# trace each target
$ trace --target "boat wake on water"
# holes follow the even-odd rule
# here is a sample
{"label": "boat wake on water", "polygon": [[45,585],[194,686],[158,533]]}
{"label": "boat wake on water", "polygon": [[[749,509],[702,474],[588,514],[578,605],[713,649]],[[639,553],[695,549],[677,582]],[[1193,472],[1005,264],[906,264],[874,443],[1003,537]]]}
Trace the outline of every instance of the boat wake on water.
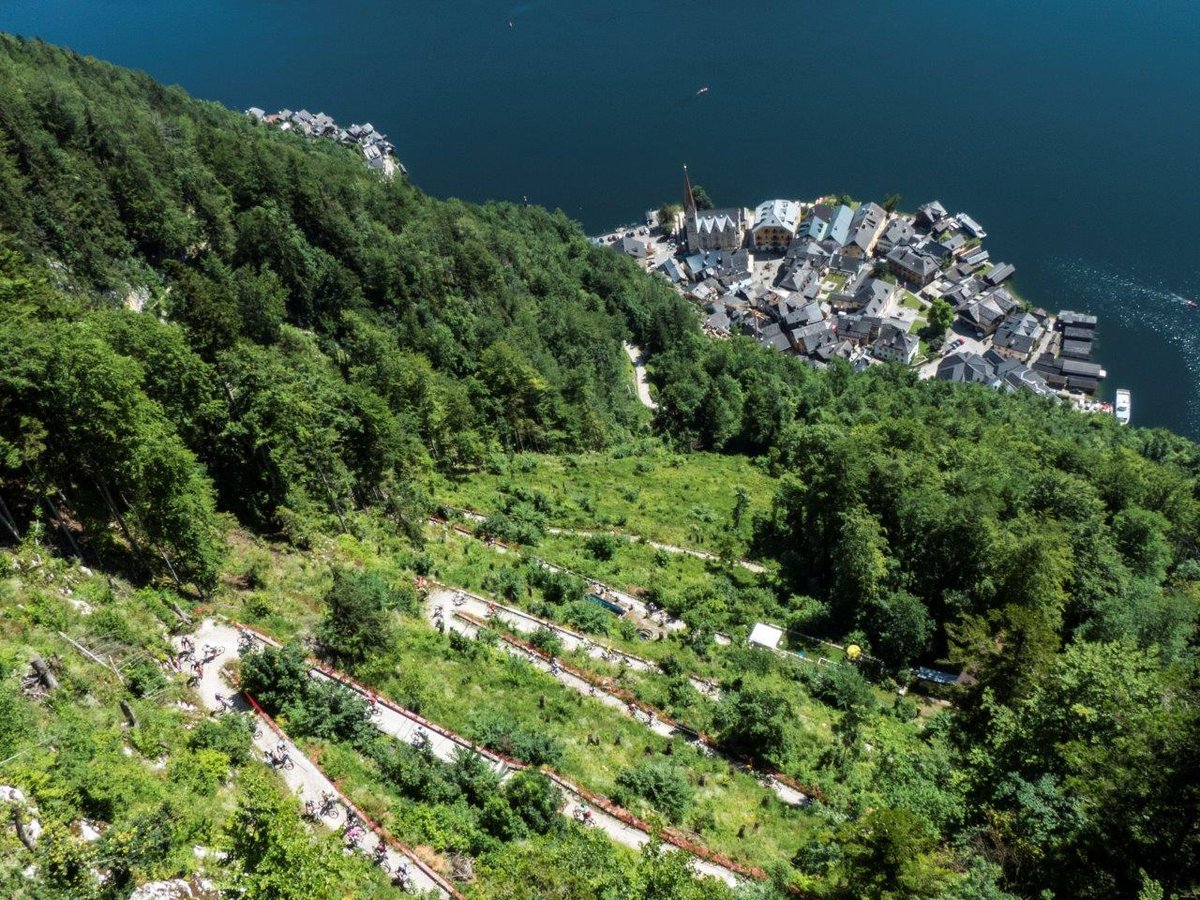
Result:
{"label": "boat wake on water", "polygon": [[1189,376],[1188,383],[1175,390],[1180,404],[1180,417],[1185,421],[1187,430],[1193,434],[1200,432],[1200,312],[1194,295],[1183,294],[1164,284],[1125,271],[1099,266],[1079,258],[1061,257],[1050,261],[1050,265],[1064,300],[1060,306],[1069,308],[1075,306],[1099,316],[1101,322],[1110,321],[1169,345],[1178,351]]}

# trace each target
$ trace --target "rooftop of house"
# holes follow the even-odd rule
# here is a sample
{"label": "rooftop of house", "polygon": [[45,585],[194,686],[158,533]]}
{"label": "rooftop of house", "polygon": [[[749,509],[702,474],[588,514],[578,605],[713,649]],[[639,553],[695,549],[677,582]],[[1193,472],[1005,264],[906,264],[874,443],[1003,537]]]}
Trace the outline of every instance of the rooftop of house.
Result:
{"label": "rooftop of house", "polygon": [[930,276],[937,271],[939,267],[937,261],[907,245],[893,247],[885,259],[909,272],[926,277]]}
{"label": "rooftop of house", "polygon": [[755,230],[765,227],[776,227],[795,232],[800,214],[800,206],[796,201],[790,200],[776,199],[765,201],[757,207],[753,226]]}
{"label": "rooftop of house", "polygon": [[848,205],[841,204],[833,212],[828,231],[828,236],[840,246],[844,245],[848,239],[854,214]]}
{"label": "rooftop of house", "polygon": [[957,352],[943,358],[937,368],[936,377],[941,380],[963,383],[975,383],[993,385],[998,384],[998,379],[993,368],[984,357],[973,352]]}

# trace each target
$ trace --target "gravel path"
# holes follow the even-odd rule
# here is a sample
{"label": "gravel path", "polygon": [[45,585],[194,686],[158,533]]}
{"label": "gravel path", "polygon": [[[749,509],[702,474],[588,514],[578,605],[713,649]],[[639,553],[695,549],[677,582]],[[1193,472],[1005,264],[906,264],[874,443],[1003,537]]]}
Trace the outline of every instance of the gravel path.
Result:
{"label": "gravel path", "polygon": [[656,410],[658,405],[651,396],[645,362],[645,354],[640,348],[626,341],[623,346],[635,369],[635,379],[637,396],[642,405],[651,410]]}
{"label": "gravel path", "polygon": [[[449,762],[456,752],[469,752],[482,756],[507,778],[523,767],[517,761],[509,763],[446,729],[434,728],[411,713],[389,704],[382,699],[379,704],[380,713],[373,718],[373,723],[381,730],[399,739],[412,741],[417,731],[424,732],[434,755]],[[593,813],[591,823],[602,830],[613,840],[632,849],[640,849],[650,838],[647,832],[609,813],[593,803],[589,805]],[[585,791],[560,776],[550,774],[553,779],[563,791],[565,799],[561,814],[572,817],[586,800]],[[694,856],[691,864],[698,874],[719,878],[733,887],[741,881],[732,869]],[[369,697],[370,691],[338,673],[314,668],[313,673],[319,677],[334,680]],[[457,620],[464,633],[474,633],[466,629],[470,624]],[[679,850],[674,845],[663,843],[668,849]]]}
{"label": "gravel path", "polygon": [[[553,673],[549,661],[502,637],[501,646],[511,655],[525,659],[536,668],[552,674],[561,682],[582,695],[590,697],[635,719],[660,736],[671,737],[679,732],[673,723],[639,709],[631,710],[626,700],[563,668]],[[473,638],[478,630],[475,624],[460,617],[456,613],[465,612],[479,619],[487,619],[489,602],[464,591],[445,588],[431,591],[426,602],[426,615],[433,624],[440,617],[449,628]],[[576,633],[518,610],[496,604],[498,613],[505,625],[516,631],[528,633],[540,627],[548,627],[558,632],[566,647],[571,639],[576,642],[573,646],[589,646],[589,654],[598,658],[601,648]],[[784,802],[793,806],[805,805],[810,800],[804,792],[769,774],[760,773],[764,783]],[[699,744],[709,752],[721,757],[735,768],[744,768],[743,764],[730,757],[719,748],[705,741],[697,739]],[[628,657],[641,663],[642,670],[657,668],[653,664],[638,657]],[[691,678],[693,685],[705,685],[697,679]],[[717,689],[711,688],[713,696]]]}
{"label": "gravel path", "polygon": [[[519,762],[510,763],[456,735],[381,699],[372,723],[382,731],[400,740],[413,741],[418,731],[424,735],[433,753],[442,760],[450,761],[459,749],[481,755],[506,778],[522,766]],[[235,708],[248,711],[251,706],[222,679],[221,668],[225,662],[238,657],[238,630],[209,619],[203,622],[193,638],[198,651],[207,645],[221,652],[206,667],[196,689],[204,705],[215,712],[221,707],[218,695],[234,704]],[[291,790],[299,796],[301,802],[312,800],[319,806],[324,791],[342,797],[343,808],[349,803],[326,776],[264,715],[260,714],[264,723],[253,743],[263,755],[275,749],[282,739],[295,767],[277,769]],[[443,898],[457,896],[453,888],[432,873],[413,853],[401,853],[395,846],[388,846],[388,861],[393,872],[405,859],[411,886],[422,891],[433,891]],[[650,840],[649,833],[591,803],[593,826],[599,828],[614,841],[637,851]],[[691,864],[697,874],[718,878],[732,886],[742,881],[731,868],[692,855]],[[587,799],[584,791],[559,776],[551,774],[552,779],[563,789],[565,798],[562,814],[572,817]],[[309,670],[313,677],[336,681],[369,697],[372,692],[348,677],[329,670],[315,667]],[[359,843],[364,852],[371,854],[380,838],[370,830]],[[342,813],[338,820],[322,819],[322,823],[331,828],[345,821]],[[675,852],[681,849],[666,841],[663,846]],[[577,679],[585,691],[587,683]],[[623,707],[623,701],[610,697]],[[275,643],[263,637],[265,643]]]}
{"label": "gravel path", "polygon": [[[222,708],[218,696],[233,703],[235,710],[250,711],[251,705],[225,681],[222,671],[225,663],[238,657],[238,631],[209,619],[201,624],[194,637],[197,653],[201,653],[205,645],[220,651],[219,655],[206,665],[196,690],[206,708],[214,712]],[[265,716],[260,716],[262,723],[254,740],[254,746],[264,757],[282,741],[295,767],[291,768],[275,767],[277,771],[302,804],[310,800],[320,807],[322,795],[327,792],[342,797],[340,791],[292,741],[276,730]],[[391,872],[398,872],[407,867],[410,886],[422,892],[431,891],[444,898],[455,897],[455,893],[426,870],[415,855],[404,853],[394,846],[388,846],[387,859]],[[368,829],[358,845],[370,857],[381,839],[376,833]],[[337,818],[321,817],[321,823],[332,830],[345,824],[346,800],[342,798]]]}

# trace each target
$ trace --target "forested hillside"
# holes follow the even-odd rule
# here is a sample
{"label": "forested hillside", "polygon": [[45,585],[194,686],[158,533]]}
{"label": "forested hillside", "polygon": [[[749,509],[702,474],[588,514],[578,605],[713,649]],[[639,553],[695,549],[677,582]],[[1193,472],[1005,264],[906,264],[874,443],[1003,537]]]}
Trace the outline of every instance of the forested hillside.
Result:
{"label": "forested hillside", "polygon": [[[385,181],[349,149],[278,131],[137,74],[35,42],[0,36],[0,601],[0,756],[24,755],[0,784],[20,783],[57,829],[38,852],[38,897],[125,896],[139,879],[192,872],[191,844],[230,847],[229,883],[250,897],[386,894],[387,884],[297,827],[294,806],[251,760],[248,728],[189,722],[166,631],[192,628],[187,611],[233,617],[300,641],[392,697],[532,766],[550,766],[757,869],[759,883],[735,889],[738,896],[941,898],[1195,896],[1200,887],[1200,676],[1200,447],[1167,432],[1131,429],[1030,396],[924,381],[899,367],[813,369],[746,339],[708,340],[686,302],[626,258],[592,245],[561,212],[433,199],[403,179]],[[475,860],[472,897],[657,898],[725,894],[652,845],[640,858],[556,819],[553,790],[530,774],[499,787],[469,759],[447,762],[379,737],[342,693],[310,687],[298,643],[247,663],[273,714],[396,832],[441,860]],[[432,623],[422,602],[431,580],[481,592],[651,659],[637,673],[562,647],[546,627],[531,638],[736,756],[816,788],[795,808],[779,801],[744,769],[659,734],[505,654],[503,628],[483,628],[474,641]],[[678,631],[641,629],[583,598],[591,580],[611,582],[680,621]],[[762,620],[814,641],[815,658],[746,648],[747,629]],[[143,668],[92,684],[67,633]],[[16,682],[34,648],[58,667],[65,690],[21,692]],[[659,409],[639,406],[622,340],[645,347]],[[473,504],[480,539],[428,525],[430,512]],[[962,673],[958,684],[914,701],[916,665]],[[105,838],[89,851],[67,831],[82,816],[105,823]],[[117,699],[133,700],[148,727],[126,742]],[[818,655],[853,642],[866,652],[858,665]],[[43,752],[40,727],[76,755]],[[18,892],[22,874],[0,866],[0,883]]]}
{"label": "forested hillside", "polygon": [[[222,505],[253,526],[298,535],[348,507],[410,503],[410,476],[428,466],[473,467],[497,450],[597,448],[627,435],[638,421],[617,339],[632,333],[642,338],[676,298],[659,284],[637,276],[631,264],[588,244],[573,222],[542,210],[433,201],[403,180],[386,183],[343,148],[310,144],[137,75],[37,43],[4,38],[0,55],[0,221],[8,246],[3,275],[9,284],[50,279],[44,290],[8,289],[4,352],[28,367],[47,363],[43,354],[67,356],[78,370],[61,376],[90,382],[91,397],[68,397],[44,383],[5,410],[5,447],[13,446],[10,468],[53,482],[76,481],[67,498],[85,517],[105,487],[135,504],[145,479],[113,471],[109,485],[92,484],[96,468],[51,430],[44,442],[32,436],[63,402],[73,416],[170,433],[205,466]],[[199,536],[177,552],[202,579],[213,575]],[[196,479],[181,455],[172,485],[156,489],[192,494]],[[134,424],[132,414],[100,415],[117,398],[159,421]],[[91,453],[116,463],[130,449],[132,434]],[[156,541],[168,532],[148,510],[141,517]],[[18,378],[19,366],[5,365],[6,378]]]}

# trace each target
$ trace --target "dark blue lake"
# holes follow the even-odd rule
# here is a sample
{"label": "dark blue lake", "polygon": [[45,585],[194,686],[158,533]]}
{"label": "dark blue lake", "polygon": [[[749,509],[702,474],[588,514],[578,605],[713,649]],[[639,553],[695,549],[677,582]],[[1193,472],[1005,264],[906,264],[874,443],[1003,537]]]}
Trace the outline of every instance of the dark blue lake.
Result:
{"label": "dark blue lake", "polygon": [[907,209],[933,197],[970,213],[988,229],[991,256],[1017,265],[1015,287],[1039,306],[1082,309],[1100,315],[1100,359],[1109,371],[1107,391],[1124,386],[1133,390],[1134,421],[1200,437],[1200,313],[1185,302],[1200,297],[1200,11],[1193,0],[960,3],[932,2],[640,2],[389,2],[378,0],[0,0],[0,29],[59,43],[137,69],[229,106],[323,110],[343,123],[368,120],[390,135],[415,182],[436,196],[528,200],[562,209],[593,231],[638,217],[644,209],[680,195],[682,163],[719,203],[752,205],[771,196],[808,197],[835,191],[876,199],[898,190]]}

